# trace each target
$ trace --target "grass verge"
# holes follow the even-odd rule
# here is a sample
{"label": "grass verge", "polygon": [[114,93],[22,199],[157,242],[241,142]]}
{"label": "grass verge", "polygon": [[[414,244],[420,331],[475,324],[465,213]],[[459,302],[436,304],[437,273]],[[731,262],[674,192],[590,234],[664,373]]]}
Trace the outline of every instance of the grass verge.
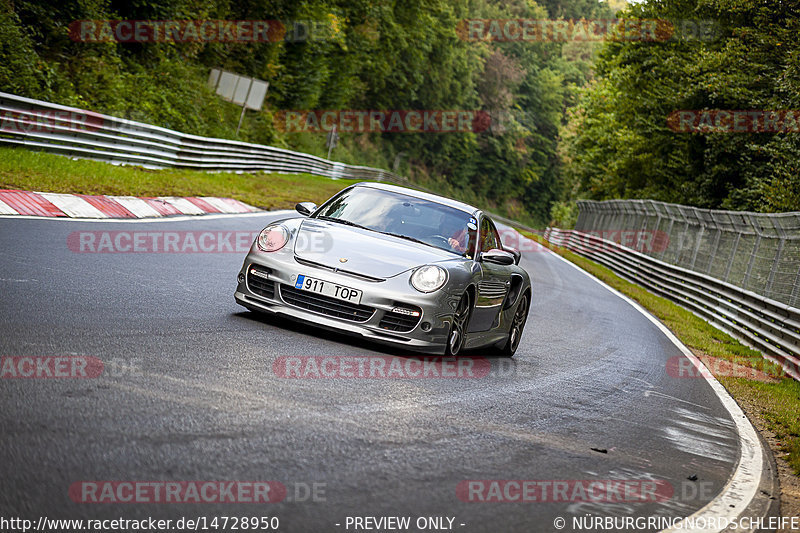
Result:
{"label": "grass verge", "polygon": [[[653,294],[641,287],[625,280],[613,273],[610,269],[561,247],[551,244],[538,235],[520,230],[523,235],[543,245],[637,302],[659,319],[694,353],[700,358],[746,412],[753,423],[769,443],[778,462],[782,489],[782,515],[795,516],[800,510],[800,382],[784,375],[780,367],[763,359],[761,353],[744,345],[729,335],[717,329],[689,311],[667,299]],[[736,368],[753,369],[754,372],[741,371]],[[717,364],[721,360],[732,364]]]}
{"label": "grass verge", "polygon": [[71,159],[67,157],[24,149],[2,147],[0,151],[0,188],[62,193],[152,196],[212,196],[233,198],[264,209],[291,209],[299,200],[320,203],[355,181],[349,180],[336,180],[308,174],[248,173],[211,173],[200,171],[170,169],[154,170],[131,166],[119,166],[97,161]]}

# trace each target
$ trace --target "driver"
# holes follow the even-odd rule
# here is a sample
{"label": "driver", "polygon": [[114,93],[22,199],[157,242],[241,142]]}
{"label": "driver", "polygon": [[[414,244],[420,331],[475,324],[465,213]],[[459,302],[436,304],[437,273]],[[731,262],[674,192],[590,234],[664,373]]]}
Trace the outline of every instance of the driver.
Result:
{"label": "driver", "polygon": [[447,241],[450,247],[455,251],[462,254],[467,251],[468,245],[470,238],[465,224],[449,217],[445,217],[440,228],[440,235],[444,236],[448,236]]}
{"label": "driver", "polygon": [[448,238],[448,244],[456,251],[462,253],[466,251],[466,229],[464,228],[452,236]]}

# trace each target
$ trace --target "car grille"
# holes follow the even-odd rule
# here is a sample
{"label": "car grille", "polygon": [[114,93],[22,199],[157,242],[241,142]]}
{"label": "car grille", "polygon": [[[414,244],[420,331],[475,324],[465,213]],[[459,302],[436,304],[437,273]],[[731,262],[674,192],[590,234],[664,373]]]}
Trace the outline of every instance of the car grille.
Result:
{"label": "car grille", "polygon": [[356,322],[365,322],[372,316],[375,310],[371,307],[363,305],[355,304],[318,294],[296,289],[288,285],[281,284],[280,289],[282,298],[288,304],[322,314],[333,317]]}
{"label": "car grille", "polygon": [[270,270],[266,268],[255,265],[251,265],[248,269],[247,276],[247,283],[250,290],[255,294],[268,299],[274,299],[275,295],[275,283],[261,276],[270,274]]}
{"label": "car grille", "polygon": [[417,316],[412,316],[400,313],[390,311],[386,311],[379,324],[379,328],[400,332],[406,332],[412,330],[418,323],[421,318],[421,309],[414,307],[411,309],[418,311],[420,314]]}

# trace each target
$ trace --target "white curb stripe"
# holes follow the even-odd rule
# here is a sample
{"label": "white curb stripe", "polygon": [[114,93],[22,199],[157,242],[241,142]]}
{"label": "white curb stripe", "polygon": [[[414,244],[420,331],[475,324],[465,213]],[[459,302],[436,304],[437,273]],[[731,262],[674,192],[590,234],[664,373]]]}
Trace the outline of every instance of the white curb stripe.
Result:
{"label": "white curb stripe", "polygon": [[130,196],[105,196],[108,198],[118,203],[139,218],[152,217],[160,217],[163,216],[145,201],[139,198]]}
{"label": "white curb stripe", "polygon": [[77,196],[69,194],[62,194],[37,192],[70,217],[87,218],[109,218],[108,216],[81,198]]}
{"label": "white curb stripe", "polygon": [[5,215],[18,215],[19,213],[14,209],[6,203],[1,200],[0,201],[0,214]]}
{"label": "white curb stripe", "polygon": [[223,199],[214,197],[200,197],[200,199],[206,202],[223,213],[236,213],[245,212],[247,211],[238,210],[231,204],[224,201]]}
{"label": "white curb stripe", "polygon": [[158,199],[165,201],[176,208],[182,213],[188,215],[201,215],[206,213],[197,206],[185,198],[173,197],[158,197]]}

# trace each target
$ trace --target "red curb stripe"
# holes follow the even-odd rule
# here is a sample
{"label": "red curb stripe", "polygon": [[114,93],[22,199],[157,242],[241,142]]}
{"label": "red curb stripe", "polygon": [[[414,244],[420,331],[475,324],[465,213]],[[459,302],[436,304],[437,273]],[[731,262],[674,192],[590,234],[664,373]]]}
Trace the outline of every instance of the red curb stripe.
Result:
{"label": "red curb stripe", "polygon": [[207,213],[221,213],[221,211],[207,202],[200,198],[196,197],[186,197],[185,199],[195,205],[199,208]]}
{"label": "red curb stripe", "polygon": [[163,200],[156,198],[149,197],[141,198],[141,199],[147,202],[149,205],[163,216],[178,215],[184,214],[176,208],[174,206]]}
{"label": "red curb stripe", "polygon": [[135,215],[123,206],[110,198],[104,196],[82,195],[74,195],[83,199],[104,214],[112,218],[137,218]]}
{"label": "red curb stripe", "polygon": [[33,215],[51,217],[63,217],[68,216],[53,204],[42,196],[32,192],[16,190],[0,190],[0,199],[14,209],[21,215]]}

